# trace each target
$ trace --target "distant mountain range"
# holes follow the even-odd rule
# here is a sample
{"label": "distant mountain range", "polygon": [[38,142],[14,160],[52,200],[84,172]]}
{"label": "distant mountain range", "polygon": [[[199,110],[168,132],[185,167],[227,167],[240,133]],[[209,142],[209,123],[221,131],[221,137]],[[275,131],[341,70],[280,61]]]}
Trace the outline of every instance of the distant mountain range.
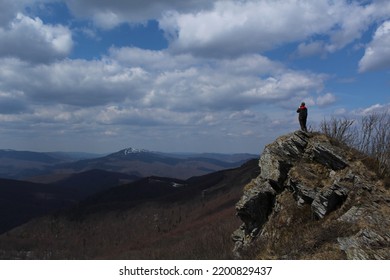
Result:
{"label": "distant mountain range", "polygon": [[[390,196],[389,178],[380,176],[375,161],[344,144],[323,134],[297,131],[282,136],[267,146],[260,159],[252,159],[235,168],[225,168],[238,163],[239,155],[195,155],[185,154],[171,155],[143,150],[127,149],[105,156],[80,160],[69,160],[65,158],[42,156],[14,154],[14,162],[37,162],[42,168],[50,171],[49,175],[34,178],[51,180],[50,184],[34,183],[0,178],[0,259],[208,259],[389,259],[390,254],[389,227],[388,219]],[[199,172],[199,165],[208,170],[210,166],[218,167],[225,166],[223,170],[184,179],[178,178],[187,165],[192,172]],[[179,172],[174,176],[145,176],[141,174],[156,172]],[[296,241],[298,235],[303,242]]]}
{"label": "distant mountain range", "polygon": [[0,149],[0,178],[19,179],[27,178],[39,174],[43,174],[49,171],[51,167],[64,163],[68,163],[84,159],[97,157],[100,155],[87,153],[57,152],[43,152],[21,151],[6,149]]}
{"label": "distant mountain range", "polygon": [[[37,184],[24,185],[23,189],[17,186],[20,182],[0,182],[9,186],[8,190],[12,192],[9,196],[9,202],[6,210],[8,220],[16,219],[22,224],[23,214],[35,211],[37,218],[12,230],[8,227],[8,231],[0,236],[0,259],[159,259],[191,259],[195,258],[214,259],[225,259],[231,257],[231,231],[239,225],[239,220],[234,218],[234,205],[242,194],[242,187],[259,174],[258,159],[249,161],[237,168],[223,170],[184,180],[153,176],[140,179],[130,183],[106,189],[91,195],[82,201],[65,206],[70,200],[79,194],[70,188],[87,179],[85,186],[89,184],[88,177],[99,178],[88,187],[95,188],[105,176],[116,178],[123,175],[94,170],[72,176],[54,186],[44,186]],[[57,213],[39,218],[38,205],[44,208],[48,201],[43,201],[44,197],[53,198],[53,202],[65,205],[60,212],[58,208],[52,208]],[[130,154],[119,153],[106,158],[125,157]],[[18,192],[28,194],[26,199],[19,199]],[[150,160],[163,160],[158,158],[149,157]],[[62,191],[62,201],[58,200]]]}
{"label": "distant mountain range", "polygon": [[[256,156],[248,154],[169,154],[129,148],[105,156],[77,153],[43,153],[26,151],[0,150],[0,211],[8,214],[0,216],[0,233],[19,225],[33,218],[69,207],[82,200],[114,187],[134,183],[139,185],[146,186],[142,191],[149,198],[162,195],[164,191],[175,192],[177,188],[165,188],[159,191],[151,178],[176,178],[167,180],[176,182],[177,186],[181,185],[181,181],[194,176],[199,176],[225,169],[238,167],[249,159]],[[163,179],[158,179],[157,185],[160,186]],[[112,193],[106,192],[104,197]],[[140,191],[135,191],[140,195]]]}
{"label": "distant mountain range", "polygon": [[4,178],[30,181],[42,183],[52,183],[63,179],[74,174],[97,169],[112,172],[117,172],[139,177],[154,176],[171,177],[181,179],[186,179],[194,176],[198,176],[223,169],[236,167],[248,160],[258,156],[250,154],[179,154],[155,152],[129,148],[108,155],[102,156],[88,154],[74,153],[63,153],[59,152],[51,153],[44,153],[24,151],[4,150],[0,150],[0,178]]}

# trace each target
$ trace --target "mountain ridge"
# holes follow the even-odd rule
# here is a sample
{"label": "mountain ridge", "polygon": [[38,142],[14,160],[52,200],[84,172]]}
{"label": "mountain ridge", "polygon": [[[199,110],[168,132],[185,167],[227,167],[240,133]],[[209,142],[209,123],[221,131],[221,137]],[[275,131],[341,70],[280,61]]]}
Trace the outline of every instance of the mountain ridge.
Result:
{"label": "mountain ridge", "polygon": [[243,223],[232,235],[235,246],[234,251],[236,258],[286,259],[390,259],[390,184],[381,179],[369,163],[366,156],[336,140],[320,133],[306,133],[298,131],[280,137],[266,146],[259,160],[260,174],[244,187],[244,193],[236,205],[236,212]]}
{"label": "mountain ridge", "polygon": [[53,259],[382,259],[390,259],[390,182],[383,180],[370,165],[366,156],[336,140],[320,133],[309,133],[297,131],[279,137],[265,147],[260,158],[250,160],[240,166],[186,179],[175,179],[159,176],[149,176],[133,182],[104,190],[59,213],[31,221],[0,236],[0,258]]}
{"label": "mountain ridge", "polygon": [[[0,259],[132,259],[172,259],[180,257],[188,259],[195,258],[210,258],[217,259],[230,258],[231,250],[230,231],[238,225],[238,220],[234,218],[234,204],[241,195],[243,186],[259,172],[256,160],[250,160],[242,166],[184,180],[152,176],[126,185],[118,186],[92,196],[67,210],[31,221],[0,236]],[[210,231],[214,231],[215,239],[210,247]],[[14,249],[23,246],[22,250]]]}
{"label": "mountain ridge", "polygon": [[138,177],[125,174],[100,170],[89,170],[87,171],[73,174],[67,177],[49,184],[39,183],[34,182],[0,178],[0,205],[2,212],[7,214],[1,216],[0,221],[0,233],[7,231],[32,219],[64,209],[71,206],[88,197],[113,187],[142,179]]}
{"label": "mountain ridge", "polygon": [[[78,173],[93,169],[99,169],[112,172],[126,173],[140,177],[151,176],[160,176],[173,177],[177,174],[183,179],[212,172],[226,168],[237,167],[247,160],[257,157],[256,155],[246,154],[196,154],[190,153],[182,154],[166,153],[149,151],[144,149],[127,148],[110,154],[104,155],[97,155],[94,158],[91,154],[52,152],[38,152],[7,150],[0,150],[0,178],[4,178],[31,181],[41,183],[51,183],[56,180],[55,173],[60,178],[74,173]],[[40,181],[44,176],[48,178],[53,177],[53,181]]]}
{"label": "mountain ridge", "polygon": [[75,203],[75,198],[74,191],[70,189],[59,188],[51,185],[42,184],[10,179],[0,179],[0,205],[2,213],[0,217],[0,234],[24,223],[36,217],[51,213],[70,206]]}

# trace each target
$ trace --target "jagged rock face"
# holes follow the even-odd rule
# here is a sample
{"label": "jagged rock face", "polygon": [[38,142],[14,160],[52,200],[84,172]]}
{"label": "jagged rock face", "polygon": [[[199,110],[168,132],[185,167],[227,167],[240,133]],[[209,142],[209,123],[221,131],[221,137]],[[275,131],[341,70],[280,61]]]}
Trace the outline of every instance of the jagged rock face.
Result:
{"label": "jagged rock face", "polygon": [[245,187],[243,196],[236,205],[237,216],[243,221],[243,225],[232,234],[235,245],[234,251],[237,258],[248,256],[248,252],[252,251],[251,256],[256,258],[299,259],[311,258],[318,259],[390,259],[390,196],[389,191],[373,172],[369,171],[362,162],[359,154],[333,141],[322,134],[298,131],[279,138],[274,142],[266,146],[259,160],[261,174]]}

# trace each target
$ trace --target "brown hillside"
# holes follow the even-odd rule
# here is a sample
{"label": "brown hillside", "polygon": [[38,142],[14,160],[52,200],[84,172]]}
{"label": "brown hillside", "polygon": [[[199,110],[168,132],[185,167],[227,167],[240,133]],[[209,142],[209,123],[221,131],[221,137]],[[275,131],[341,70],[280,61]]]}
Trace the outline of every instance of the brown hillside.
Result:
{"label": "brown hillside", "polygon": [[[184,181],[153,177],[125,186],[121,186],[95,196],[82,203],[77,207],[61,215],[46,217],[29,223],[0,236],[0,258],[5,259],[225,259],[232,258],[231,232],[239,225],[239,220],[235,216],[234,206],[241,195],[243,187],[259,173],[257,160],[253,160],[239,168],[222,171]],[[163,192],[159,195],[152,194],[153,188]]]}

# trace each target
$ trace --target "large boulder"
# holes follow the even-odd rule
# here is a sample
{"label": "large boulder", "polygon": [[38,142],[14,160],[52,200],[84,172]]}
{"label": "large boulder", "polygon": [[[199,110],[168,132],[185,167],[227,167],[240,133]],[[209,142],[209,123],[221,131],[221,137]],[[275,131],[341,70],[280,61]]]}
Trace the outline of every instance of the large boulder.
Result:
{"label": "large boulder", "polygon": [[[388,258],[390,250],[389,220],[384,213],[389,213],[390,194],[383,182],[363,164],[361,155],[322,134],[298,131],[278,138],[272,143],[266,146],[259,160],[260,172],[259,176],[246,186],[242,197],[236,205],[236,213],[243,223],[233,234],[235,256],[239,258],[251,251],[251,255],[260,258],[302,259],[307,258],[375,259]],[[307,242],[294,242],[294,233]]]}

